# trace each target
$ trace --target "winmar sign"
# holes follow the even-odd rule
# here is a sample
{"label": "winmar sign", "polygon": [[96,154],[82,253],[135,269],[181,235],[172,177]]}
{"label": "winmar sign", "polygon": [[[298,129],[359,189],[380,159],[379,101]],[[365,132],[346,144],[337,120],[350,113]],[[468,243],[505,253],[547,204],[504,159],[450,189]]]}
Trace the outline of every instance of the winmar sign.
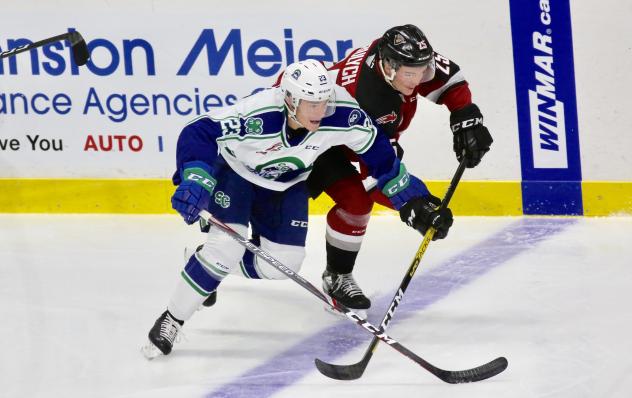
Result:
{"label": "winmar sign", "polygon": [[575,85],[570,0],[542,0],[534,1],[510,0],[511,27],[513,48],[522,184],[522,202],[524,214],[555,214],[576,215],[583,214],[581,163]]}
{"label": "winmar sign", "polygon": [[535,89],[529,90],[529,103],[532,147],[533,151],[533,163],[535,168],[568,168],[566,137],[566,129],[564,113],[564,103],[556,98],[554,57],[550,25],[552,21],[549,1],[540,1],[540,16],[541,28],[545,33],[536,30],[532,34],[532,44],[534,52],[533,61],[534,65]]}

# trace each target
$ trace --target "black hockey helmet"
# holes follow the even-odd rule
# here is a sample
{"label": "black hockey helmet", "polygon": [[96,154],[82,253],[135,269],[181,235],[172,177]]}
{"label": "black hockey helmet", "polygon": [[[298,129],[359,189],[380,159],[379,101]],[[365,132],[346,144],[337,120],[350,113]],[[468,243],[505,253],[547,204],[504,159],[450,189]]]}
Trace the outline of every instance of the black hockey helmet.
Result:
{"label": "black hockey helmet", "polygon": [[428,40],[422,31],[417,26],[410,24],[400,26],[396,26],[389,29],[382,36],[378,44],[379,55],[382,60],[388,62],[396,69],[400,66],[424,66],[430,63],[433,58],[433,50]]}

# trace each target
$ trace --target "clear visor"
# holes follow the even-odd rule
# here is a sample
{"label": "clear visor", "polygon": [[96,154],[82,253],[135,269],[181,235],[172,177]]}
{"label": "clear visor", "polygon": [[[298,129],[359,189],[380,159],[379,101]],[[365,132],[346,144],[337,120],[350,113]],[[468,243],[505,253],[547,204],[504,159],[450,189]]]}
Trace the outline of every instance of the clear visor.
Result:
{"label": "clear visor", "polygon": [[333,89],[330,96],[327,100],[319,101],[315,101],[306,99],[302,99],[298,102],[297,106],[303,104],[308,110],[309,108],[316,109],[324,106],[326,107],[324,117],[328,117],[334,114],[336,109],[335,92]]}
{"label": "clear visor", "polygon": [[421,80],[421,83],[427,82],[433,79],[435,75],[436,70],[436,66],[434,58],[428,63],[428,64],[426,69]]}

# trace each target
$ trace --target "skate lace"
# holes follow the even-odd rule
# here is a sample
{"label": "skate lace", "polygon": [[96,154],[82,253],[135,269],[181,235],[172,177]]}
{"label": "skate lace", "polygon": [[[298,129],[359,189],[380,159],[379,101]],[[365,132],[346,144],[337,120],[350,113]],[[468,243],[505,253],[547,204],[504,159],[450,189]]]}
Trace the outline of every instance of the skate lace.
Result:
{"label": "skate lace", "polygon": [[166,339],[171,343],[178,342],[179,340],[179,333],[181,329],[181,325],[170,316],[168,314],[161,323],[160,330],[160,336]]}
{"label": "skate lace", "polygon": [[363,294],[361,290],[356,283],[352,275],[353,274],[339,274],[335,281],[334,286],[334,290],[341,290],[347,295],[351,297],[358,296]]}

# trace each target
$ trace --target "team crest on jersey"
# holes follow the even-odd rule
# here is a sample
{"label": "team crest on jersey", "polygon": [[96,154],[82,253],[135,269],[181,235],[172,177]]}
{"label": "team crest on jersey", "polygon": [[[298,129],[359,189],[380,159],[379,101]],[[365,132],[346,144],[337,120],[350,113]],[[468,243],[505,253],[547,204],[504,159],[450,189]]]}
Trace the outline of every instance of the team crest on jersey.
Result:
{"label": "team crest on jersey", "polygon": [[362,116],[360,111],[356,109],[355,109],[349,114],[348,121],[349,126],[351,126],[356,125],[358,121],[361,117]]}
{"label": "team crest on jersey", "polygon": [[296,69],[296,71],[295,69],[291,75],[291,77],[295,79],[295,81],[296,79],[297,81],[301,74],[301,71],[298,69]]}
{"label": "team crest on jersey", "polygon": [[245,130],[247,134],[261,134],[263,131],[263,120],[260,118],[254,118],[252,117],[245,120]]}
{"label": "team crest on jersey", "polygon": [[292,171],[304,169],[306,168],[301,159],[294,157],[285,157],[273,160],[257,166],[253,169],[249,168],[250,171],[266,179],[275,180],[285,173]]}
{"label": "team crest on jersey", "polygon": [[376,119],[376,123],[382,125],[382,124],[386,124],[394,122],[397,120],[397,115],[394,110],[390,113],[382,116]]}

